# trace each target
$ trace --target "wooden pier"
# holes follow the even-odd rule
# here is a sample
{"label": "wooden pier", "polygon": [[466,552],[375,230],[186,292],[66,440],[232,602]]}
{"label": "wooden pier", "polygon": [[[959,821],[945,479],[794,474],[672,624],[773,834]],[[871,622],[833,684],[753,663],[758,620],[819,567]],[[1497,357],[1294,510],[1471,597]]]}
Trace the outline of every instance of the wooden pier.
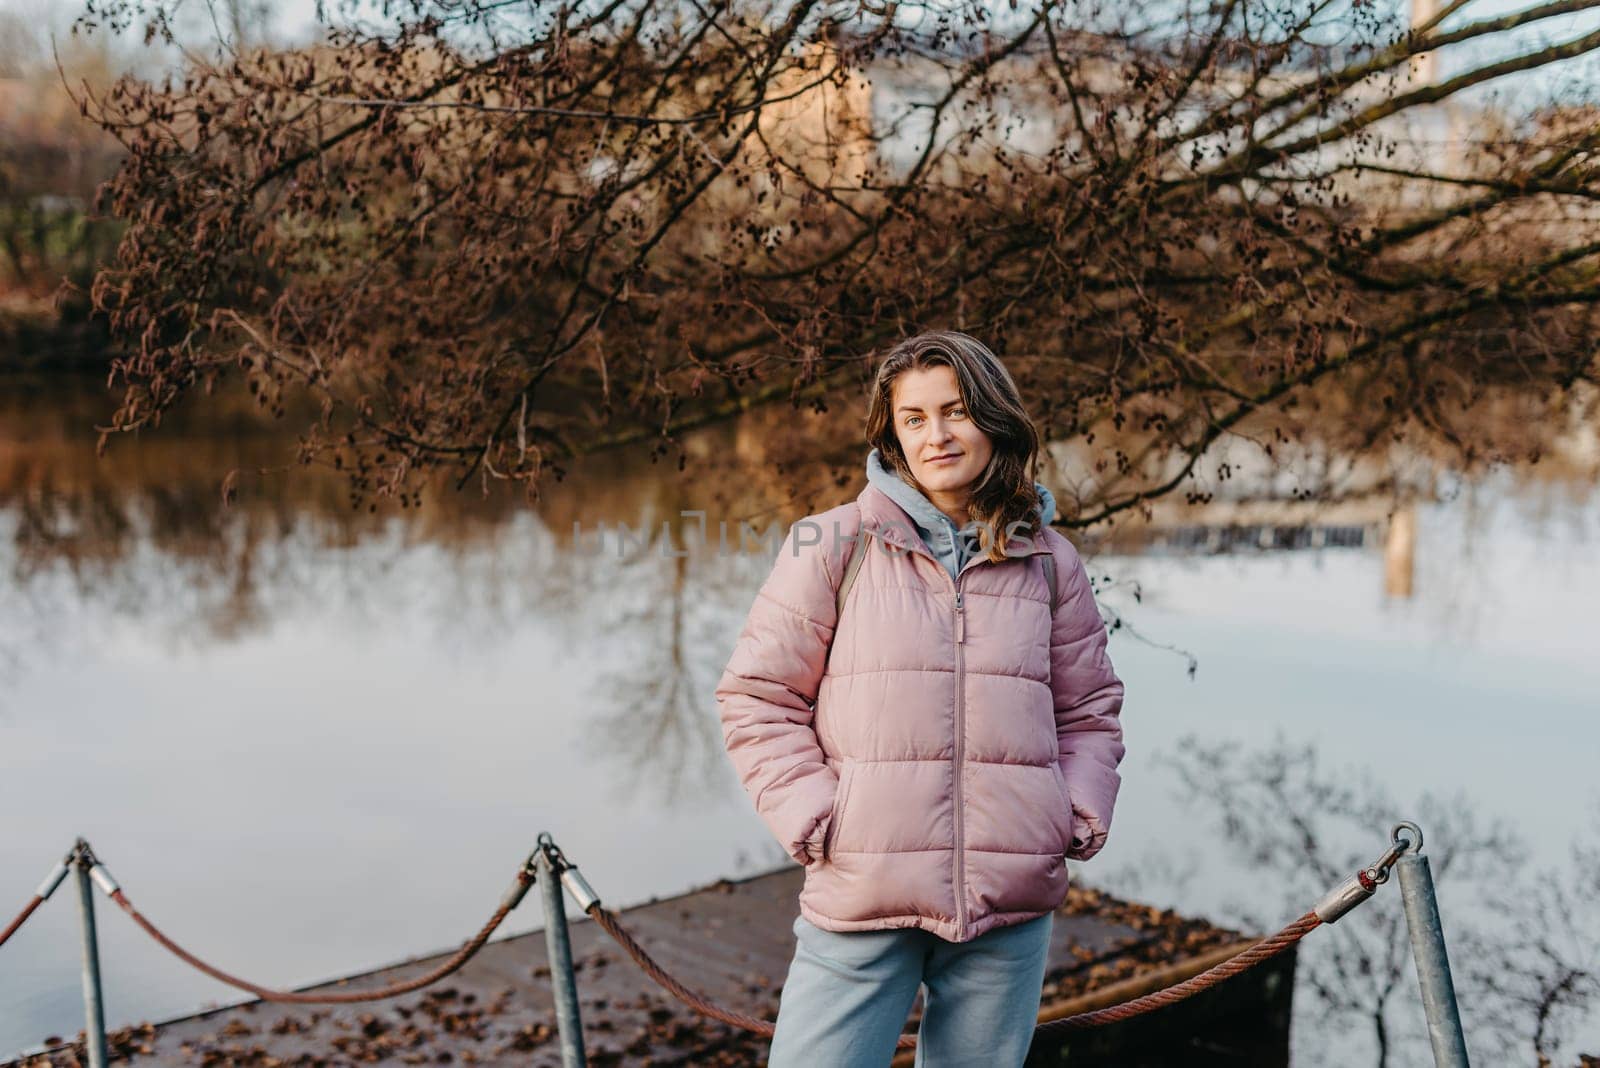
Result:
{"label": "wooden pier", "polygon": [[[114,1059],[149,1065],[250,1066],[400,1064],[560,1065],[543,935],[537,932],[492,942],[459,972],[417,993],[366,1005],[319,1007],[252,1002],[170,1021],[119,1029],[110,1036]],[[772,1020],[794,942],[791,926],[803,871],[791,867],[741,881],[725,882],[625,910],[622,921],[661,964],[693,988],[730,1008]],[[1237,933],[1075,886],[1057,916],[1041,1016],[1048,1019],[1125,1000],[1195,975],[1250,940]],[[1076,1033],[1062,1047],[1034,1048],[1028,1063],[1154,1068],[1159,1065],[1286,1065],[1294,957],[1291,951],[1189,1000],[1124,1023]],[[760,1065],[768,1042],[693,1014],[652,983],[603,932],[585,918],[571,922],[571,936],[589,1060],[592,1065]],[[359,989],[426,972],[446,955],[440,954],[308,989]],[[82,1046],[65,1045],[20,1061],[27,1068],[78,1064]],[[914,1032],[920,999],[907,1029]]]}

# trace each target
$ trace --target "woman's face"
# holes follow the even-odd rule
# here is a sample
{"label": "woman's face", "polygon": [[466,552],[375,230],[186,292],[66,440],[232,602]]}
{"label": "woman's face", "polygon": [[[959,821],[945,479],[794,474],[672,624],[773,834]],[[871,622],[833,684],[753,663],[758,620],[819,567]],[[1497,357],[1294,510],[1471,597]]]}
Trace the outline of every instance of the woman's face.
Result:
{"label": "woman's face", "polygon": [[987,467],[993,451],[990,439],[971,419],[962,400],[954,370],[946,365],[910,369],[898,375],[891,386],[891,408],[897,438],[915,478],[940,510],[965,507],[968,494]]}

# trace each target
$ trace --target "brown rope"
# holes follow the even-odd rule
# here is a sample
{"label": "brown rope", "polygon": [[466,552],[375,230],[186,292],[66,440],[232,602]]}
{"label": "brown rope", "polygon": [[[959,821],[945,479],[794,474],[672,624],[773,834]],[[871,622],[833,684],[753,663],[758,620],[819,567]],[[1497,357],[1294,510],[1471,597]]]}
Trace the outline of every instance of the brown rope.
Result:
{"label": "brown rope", "polygon": [[31,900],[0,934],[0,945],[4,945],[31,915],[45,899],[36,893]]}
{"label": "brown rope", "polygon": [[[457,971],[481,949],[534,880],[526,868],[517,874],[517,884],[479,932],[438,968],[423,975],[372,990],[321,994],[274,990],[237,978],[203,961],[176,944],[133,906],[120,888],[109,896],[152,938],[186,963],[219,981],[273,1003],[338,1004],[380,1000],[415,991]],[[1036,1035],[1088,1028],[1127,1019],[1176,1003],[1236,975],[1294,945],[1322,922],[1313,911],[1219,964],[1174,986],[1107,1008],[1088,1011],[1037,1025]],[[773,1022],[721,1008],[668,974],[622,926],[617,915],[596,902],[587,911],[600,928],[607,932],[651,978],[697,1013],[768,1038],[775,1034]],[[20,927],[43,900],[37,895],[0,935],[0,946]],[[901,1035],[896,1043],[899,1049],[914,1049],[917,1043],[915,1036]]]}
{"label": "brown rope", "polygon": [[[697,1013],[769,1038],[774,1034],[774,1025],[769,1021],[724,1009],[691,990],[661,968],[627,931],[622,928],[615,913],[596,903],[589,910],[589,914],[633,959],[650,977]],[[897,1048],[911,1049],[916,1047],[916,1037],[902,1034],[897,1043]]]}
{"label": "brown rope", "polygon": [[[1274,935],[1255,943],[1228,960],[1169,988],[1103,1009],[1088,1011],[1038,1025],[1035,1034],[1047,1034],[1093,1027],[1130,1018],[1178,1002],[1240,973],[1288,948],[1322,923],[1314,912],[1309,912]],[[616,941],[650,977],[697,1013],[766,1037],[774,1035],[774,1025],[769,1021],[721,1008],[694,992],[665,971],[620,924],[616,914],[597,904],[588,909],[592,919]],[[916,1036],[901,1035],[896,1048],[909,1049],[916,1047]]]}
{"label": "brown rope", "polygon": [[[372,990],[321,994],[274,990],[232,976],[194,956],[170,939],[132,905],[120,888],[109,896],[152,938],[186,963],[219,981],[273,1003],[338,1004],[382,1000],[423,988],[457,971],[481,949],[534,880],[526,868],[517,874],[517,883],[479,932],[438,968],[423,975]],[[1088,1011],[1037,1025],[1036,1035],[1088,1028],[1128,1019],[1178,1002],[1238,974],[1294,945],[1323,921],[1312,911],[1225,961],[1174,986],[1106,1008]],[[614,939],[650,977],[697,1013],[768,1038],[774,1034],[774,1023],[719,1007],[668,974],[621,925],[617,915],[596,902],[587,911],[594,921]],[[0,945],[4,945],[45,899],[37,894],[0,934]],[[914,1035],[901,1035],[896,1048],[911,1049],[918,1043]]]}
{"label": "brown rope", "polygon": [[[253,994],[265,1001],[306,1004],[353,1003],[385,999],[414,991],[435,982],[456,971],[477,953],[515,905],[515,899],[508,897],[478,933],[441,966],[421,976],[372,990],[340,993],[304,993],[269,989],[232,976],[202,961],[179,946],[159,930],[128,901],[122,890],[118,889],[110,896],[127,914],[155,940],[185,962],[215,979]],[[517,877],[524,887],[532,883],[532,876],[522,871]]]}
{"label": "brown rope", "polygon": [[1257,942],[1231,958],[1178,984],[1107,1008],[1083,1012],[1039,1025],[1034,1033],[1047,1035],[1063,1031],[1089,1028],[1128,1019],[1183,1000],[1242,972],[1293,945],[1322,922],[1314,912],[1309,912],[1274,935]]}

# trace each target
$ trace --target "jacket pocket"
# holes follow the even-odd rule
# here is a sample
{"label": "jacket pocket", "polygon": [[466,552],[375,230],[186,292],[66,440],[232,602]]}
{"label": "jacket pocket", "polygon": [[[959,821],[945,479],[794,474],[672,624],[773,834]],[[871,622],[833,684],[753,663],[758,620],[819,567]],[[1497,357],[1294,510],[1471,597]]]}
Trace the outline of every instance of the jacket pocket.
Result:
{"label": "jacket pocket", "polygon": [[1060,801],[1061,822],[1065,827],[1061,848],[1063,853],[1071,849],[1074,834],[1076,817],[1072,807],[1070,793],[1067,788],[1064,775],[1058,762],[1051,762],[1051,773],[1056,785]]}
{"label": "jacket pocket", "polygon": [[836,791],[828,828],[824,836],[822,858],[825,862],[831,860],[834,846],[838,833],[840,823],[844,814],[850,787],[853,781],[856,764],[853,760],[845,760],[840,766],[840,780]]}

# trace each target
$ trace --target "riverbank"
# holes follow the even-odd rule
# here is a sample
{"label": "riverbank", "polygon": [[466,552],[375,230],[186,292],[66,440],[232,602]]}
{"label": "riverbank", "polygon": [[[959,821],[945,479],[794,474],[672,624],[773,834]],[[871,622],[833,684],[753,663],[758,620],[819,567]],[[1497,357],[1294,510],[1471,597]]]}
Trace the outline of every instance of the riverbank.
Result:
{"label": "riverbank", "polygon": [[55,307],[53,298],[14,290],[0,293],[0,374],[32,373],[75,374],[91,373],[103,375],[109,368],[111,359],[106,330],[102,321],[87,318],[85,312],[75,307],[64,312]]}

